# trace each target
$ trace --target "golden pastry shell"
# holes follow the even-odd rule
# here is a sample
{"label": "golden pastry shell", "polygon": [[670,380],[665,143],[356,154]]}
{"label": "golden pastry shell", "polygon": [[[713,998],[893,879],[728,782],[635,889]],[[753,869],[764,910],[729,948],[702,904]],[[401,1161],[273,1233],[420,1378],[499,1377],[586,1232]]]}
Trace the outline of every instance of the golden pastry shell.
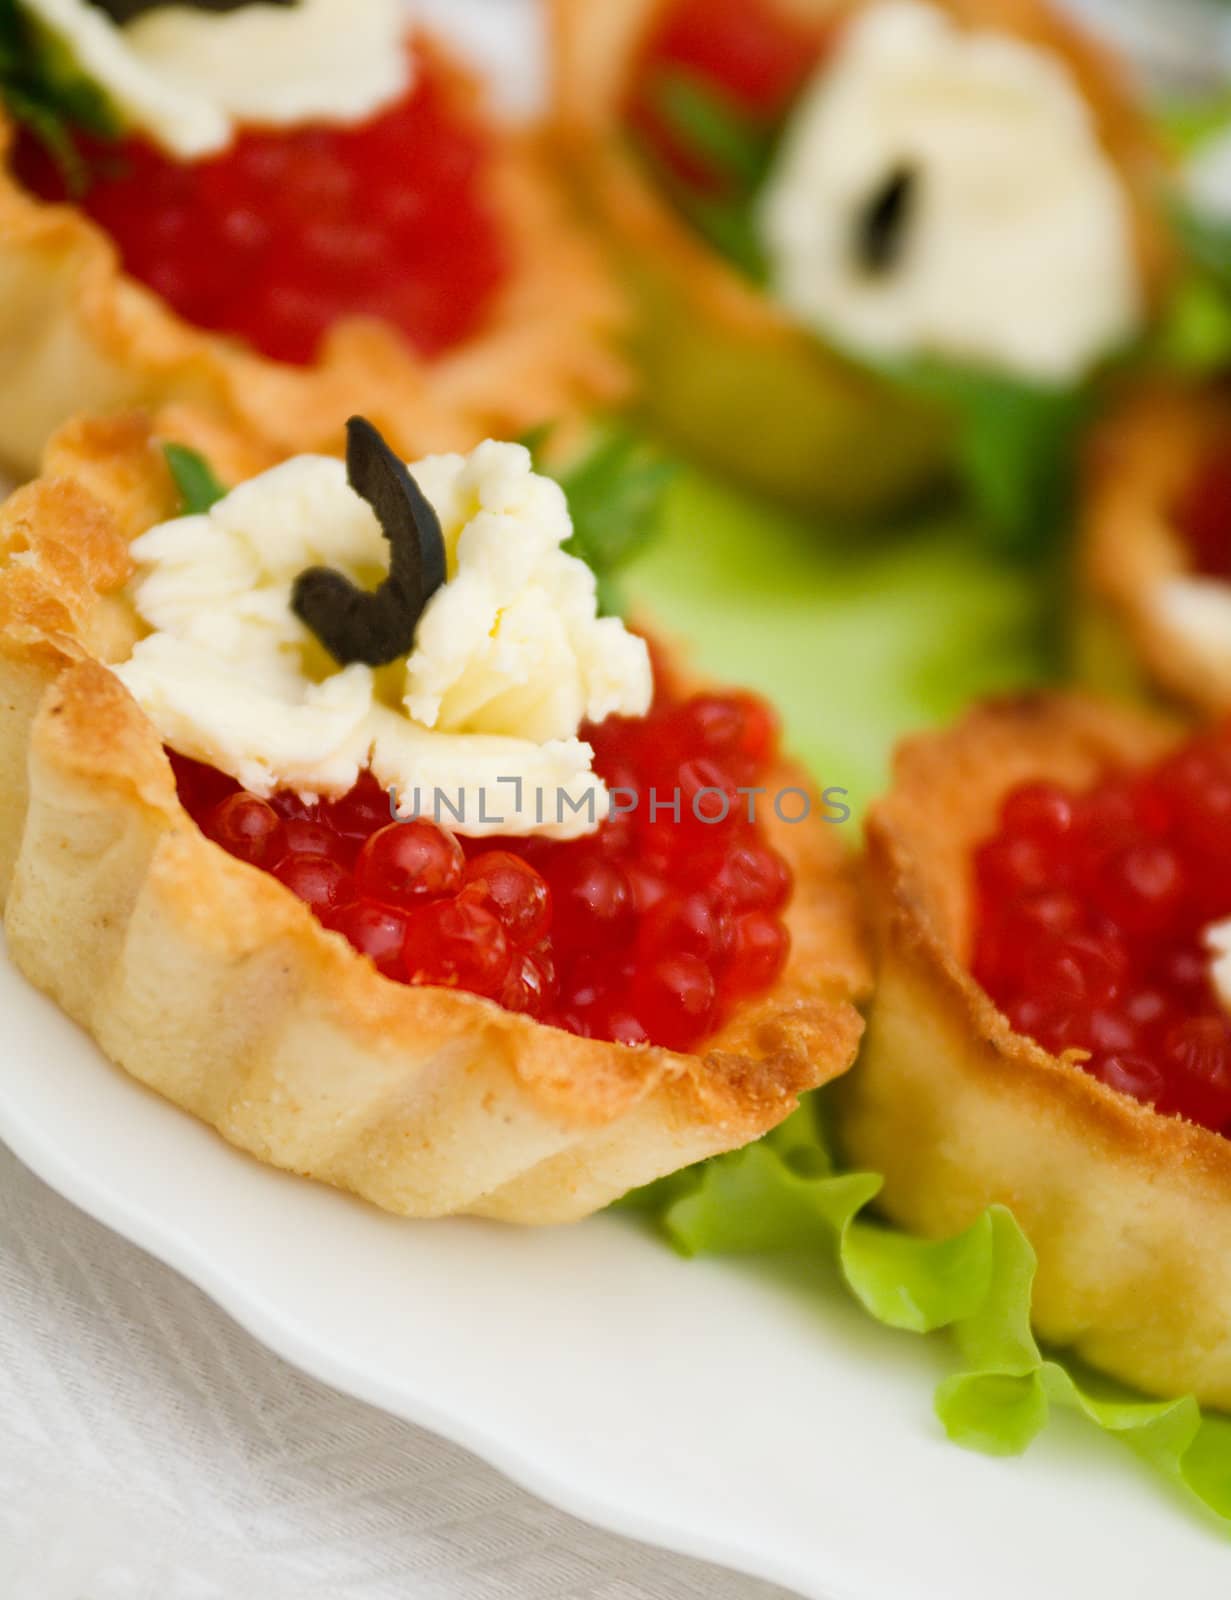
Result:
{"label": "golden pastry shell", "polygon": [[1231,448],[1231,391],[1214,385],[1203,388],[1158,384],[1127,395],[1097,429],[1088,448],[1084,474],[1079,533],[1079,607],[1076,620],[1080,671],[1090,682],[1108,681],[1111,673],[1127,688],[1159,691],[1213,717],[1231,711],[1231,663],[1213,657],[1189,631],[1170,620],[1157,604],[1158,592],[1170,580],[1192,575],[1185,537],[1175,522],[1176,508],[1193,477],[1216,447]]}
{"label": "golden pastry shell", "polygon": [[420,1217],[466,1212],[537,1224],[579,1218],[653,1177],[756,1138],[791,1112],[801,1094],[848,1068],[858,1043],[867,977],[855,887],[836,828],[770,823],[768,832],[793,865],[797,885],[786,915],[794,946],[788,966],[772,992],[744,1006],[698,1056],[583,1040],[462,992],[389,982],[269,875],[234,860],[207,840],[179,806],[170,766],[154,729],[105,663],[128,654],[134,623],[117,594],[130,570],[128,541],[174,509],[174,494],[157,441],[169,437],[202,449],[230,482],[263,466],[261,451],[183,409],[153,427],[136,416],[70,425],[50,447],[44,476],[16,492],[0,513],[0,880],[11,959],[92,1035],[113,1061],[265,1162],[348,1189],[390,1210]]}
{"label": "golden pastry shell", "polygon": [[1079,788],[1092,785],[1106,769],[1150,763],[1178,738],[1172,724],[1100,700],[1064,694],[978,708],[952,730],[910,739],[899,750],[891,792],[869,814],[866,887],[877,969],[875,995],[859,1065],[836,1090],[838,1127],[848,1157],[884,1173],[883,1209],[894,1221],[928,1236],[946,1236],[967,1226],[992,1202],[1010,1206],[1038,1254],[1033,1316],[1040,1336],[1128,1383],[1165,1397],[1192,1393],[1214,1406],[1231,1407],[1231,1143],[1212,1131],[1157,1112],[1100,1084],[1069,1057],[1055,1057],[1013,1029],[969,972],[972,931],[971,855],[975,844],[993,832],[1003,796],[1021,782],[1044,779]]}

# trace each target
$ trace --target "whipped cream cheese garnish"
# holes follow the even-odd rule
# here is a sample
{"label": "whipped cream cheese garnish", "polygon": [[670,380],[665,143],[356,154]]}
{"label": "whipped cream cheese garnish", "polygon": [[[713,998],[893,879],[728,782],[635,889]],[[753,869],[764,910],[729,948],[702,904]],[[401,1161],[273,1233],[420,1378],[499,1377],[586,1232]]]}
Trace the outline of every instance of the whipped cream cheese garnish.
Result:
{"label": "whipped cream cheese garnish", "polygon": [[405,46],[409,17],[403,0],[283,0],[214,7],[172,3],[151,8],[94,0],[20,0],[24,9],[70,54],[77,67],[105,93],[125,127],[148,136],[172,155],[188,160],[214,153],[230,144],[238,124],[292,126],[307,122],[352,123],[362,121],[399,97],[409,86],[413,66]]}
{"label": "whipped cream cheese garnish", "polygon": [[975,365],[1044,384],[1070,383],[1139,327],[1144,313],[1128,198],[1076,83],[1061,57],[1003,34],[963,28],[922,0],[885,0],[855,17],[799,102],[761,201],[760,223],[775,294],[792,314],[840,346],[878,357],[928,356]]}
{"label": "whipped cream cheese garnish", "polygon": [[1218,1000],[1224,1010],[1231,1012],[1231,918],[1206,928],[1203,939],[1211,955],[1209,970],[1211,985]]}
{"label": "whipped cream cheese garnish", "polygon": [[1185,654],[1199,659],[1212,687],[1219,686],[1231,698],[1231,584],[1216,577],[1183,574],[1167,577],[1155,585],[1148,602],[1156,625],[1181,642]]}
{"label": "whipped cream cheese garnish", "polygon": [[[525,447],[488,440],[469,454],[429,457],[409,469],[440,530],[446,580],[405,600],[418,617],[404,655],[380,647],[344,664],[303,620],[304,573],[353,580],[365,605],[384,593],[381,613],[393,612],[417,579],[390,561],[389,505],[361,497],[341,460],[298,456],[234,489],[204,515],[183,517],[151,529],[131,547],[137,568],[128,597],[150,632],[115,671],[173,749],[222,769],[257,795],[288,787],[307,795],[344,793],[368,765],[382,786],[397,790],[404,810],[429,810],[436,791],[450,798],[449,826],[461,832],[572,838],[594,830],[608,809],[590,746],[577,736],[582,722],[647,712],[654,688],[647,646],[614,618],[598,618],[594,574],[561,548],[573,531],[563,490],[536,472]],[[430,530],[424,530],[427,565],[413,571],[430,574]]]}

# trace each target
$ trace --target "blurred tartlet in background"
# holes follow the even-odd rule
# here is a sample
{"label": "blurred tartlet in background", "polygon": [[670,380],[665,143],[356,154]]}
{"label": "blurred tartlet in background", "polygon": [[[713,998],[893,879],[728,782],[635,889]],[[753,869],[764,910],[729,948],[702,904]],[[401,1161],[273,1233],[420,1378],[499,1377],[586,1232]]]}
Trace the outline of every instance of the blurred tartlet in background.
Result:
{"label": "blurred tartlet in background", "polygon": [[561,146],[611,240],[641,306],[639,353],[651,402],[679,438],[750,484],[799,504],[851,515],[889,512],[949,478],[957,465],[996,514],[1017,518],[1047,472],[1023,444],[1069,434],[1088,380],[1143,333],[1167,277],[1170,249],[1157,192],[1160,163],[1152,133],[1116,63],[1072,25],[1037,0],[738,0],[625,0],[605,5],[553,0]]}
{"label": "blurred tartlet in background", "polygon": [[498,124],[476,79],[395,0],[377,0],[357,11],[342,0],[310,0],[293,7],[247,4],[159,8],[126,0],[19,0],[0,11],[6,53],[0,65],[0,362],[0,464],[28,474],[49,434],[70,415],[140,403],[207,402],[281,451],[339,447],[343,420],[362,404],[405,454],[468,446],[489,432],[511,436],[621,398],[629,374],[613,345],[624,311],[596,249],[571,220],[532,131]]}
{"label": "blurred tartlet in background", "polygon": [[1231,384],[1212,381],[1204,386],[1159,385],[1126,398],[1102,423],[1091,441],[1084,477],[1079,542],[1079,593],[1074,608],[1078,676],[1094,686],[1135,694],[1162,693],[1213,717],[1231,711]]}

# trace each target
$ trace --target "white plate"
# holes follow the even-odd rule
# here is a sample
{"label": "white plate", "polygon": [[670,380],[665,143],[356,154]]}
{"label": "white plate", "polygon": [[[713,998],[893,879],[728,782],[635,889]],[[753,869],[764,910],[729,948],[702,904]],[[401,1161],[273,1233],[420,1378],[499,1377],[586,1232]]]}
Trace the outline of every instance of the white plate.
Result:
{"label": "white plate", "polygon": [[546,1499],[609,1529],[775,1580],[818,1600],[1089,1600],[1096,1595],[1157,1599],[1160,1581],[1189,1600],[1226,1596],[1231,1557],[1225,1537],[1178,1503],[1121,1448],[1062,1417],[1023,1461],[989,1461],[947,1445],[930,1413],[930,1391],[948,1356],[944,1342],[888,1333],[864,1317],[823,1267],[807,1292],[752,1266],[682,1261],[627,1220],[604,1216],[572,1228],[525,1233],[482,1222],[402,1223],[332,1191],[259,1166],[110,1066],[83,1036],[0,956],[0,1015],[4,1020],[0,1135],[33,1170],[80,1207],[185,1274],[268,1346],[316,1377],[464,1444]]}

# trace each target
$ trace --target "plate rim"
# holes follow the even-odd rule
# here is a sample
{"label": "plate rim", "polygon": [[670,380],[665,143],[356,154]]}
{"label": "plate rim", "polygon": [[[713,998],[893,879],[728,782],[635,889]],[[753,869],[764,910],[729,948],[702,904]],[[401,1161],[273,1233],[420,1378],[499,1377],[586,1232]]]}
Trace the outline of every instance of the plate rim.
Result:
{"label": "plate rim", "polygon": [[[483,1425],[453,1407],[436,1403],[412,1375],[399,1394],[364,1374],[362,1364],[313,1341],[290,1316],[226,1269],[225,1263],[178,1224],[164,1220],[137,1203],[129,1203],[121,1190],[105,1188],[40,1130],[35,1120],[0,1089],[0,1139],[24,1167],[70,1204],[195,1287],[257,1343],[308,1376],[341,1393],[460,1446],[528,1492],[582,1522],[629,1540],[781,1587],[808,1600],[883,1600],[875,1589],[801,1569],[788,1558],[777,1558],[762,1546],[710,1533],[688,1522],[658,1516],[613,1494],[589,1491],[518,1442],[512,1431]],[[0,963],[29,990],[32,1000],[52,1006],[128,1089],[154,1095],[99,1051],[97,1044],[13,966],[0,939]],[[291,1181],[312,1182],[289,1173],[278,1173]],[[179,1117],[189,1114],[165,1101]]]}
{"label": "plate rim", "polygon": [[[458,1325],[453,1311],[433,1313],[417,1346],[418,1360],[404,1360],[399,1343],[392,1361],[344,1316],[316,1318],[304,1297],[301,1265],[286,1274],[268,1248],[279,1249],[283,1219],[277,1206],[265,1207],[273,1183],[308,1206],[307,1219],[338,1216],[338,1231],[330,1244],[345,1249],[353,1222],[381,1223],[393,1238],[400,1219],[326,1185],[279,1170],[228,1143],[215,1130],[140,1082],[106,1057],[92,1037],[8,960],[0,927],[0,1005],[9,1023],[7,1056],[14,1066],[11,1074],[0,1070],[0,1138],[24,1166],[70,1203],[192,1284],[246,1333],[285,1362],[335,1390],[458,1444],[535,1496],[586,1523],[622,1537],[782,1587],[806,1600],[950,1600],[952,1580],[970,1600],[982,1600],[985,1585],[1002,1572],[1004,1528],[1020,1527],[1010,1503],[1021,1490],[992,1483],[995,1468],[1019,1464],[989,1462],[955,1449],[935,1426],[922,1426],[928,1389],[921,1390],[914,1424],[901,1412],[902,1393],[868,1417],[861,1407],[843,1417],[861,1438],[871,1421],[873,1442],[907,1452],[906,1478],[897,1473],[897,1490],[916,1499],[921,1475],[937,1474],[940,1500],[933,1500],[924,1542],[930,1554],[921,1563],[913,1556],[881,1554],[844,1534],[842,1527],[863,1527],[866,1499],[843,1499],[845,1521],[825,1536],[826,1516],[814,1517],[811,1497],[797,1493],[812,1478],[805,1463],[827,1448],[820,1435],[787,1427],[787,1449],[797,1474],[783,1485],[791,1510],[785,1519],[766,1513],[761,1470],[733,1469],[731,1492],[751,1494],[748,1518],[732,1513],[726,1478],[712,1463],[700,1469],[704,1492],[671,1494],[673,1475],[681,1465],[687,1478],[689,1451],[672,1448],[672,1434],[654,1433],[654,1417],[632,1399],[633,1432],[624,1427],[607,1401],[596,1401],[596,1415],[615,1427],[612,1470],[604,1470],[601,1434],[571,1425],[577,1401],[593,1388],[594,1372],[575,1361],[565,1365],[564,1388],[573,1409],[546,1426],[536,1425],[534,1407],[505,1406],[491,1381],[490,1362],[476,1368],[474,1347],[468,1362],[451,1363],[447,1352],[458,1330],[465,1348],[467,1324]],[[1098,1573],[1106,1553],[1134,1595],[1134,1567],[1124,1567],[1122,1541],[1105,1531],[1087,1546],[1084,1524],[1076,1531],[1061,1515],[1054,1555],[1024,1563],[1054,1594],[1084,1600],[1085,1587],[1072,1587],[1064,1572]],[[675,1303],[674,1278],[682,1264],[662,1245],[615,1217],[598,1216],[595,1260],[616,1264],[607,1290],[626,1294],[625,1270],[636,1265],[641,1247],[659,1252],[650,1279],[669,1307]],[[1198,1569],[1190,1571],[1191,1596],[1222,1594],[1226,1541],[1204,1526],[1214,1543],[1207,1560],[1185,1542],[1183,1524],[1191,1520],[1166,1507],[1166,1523],[1151,1511],[1145,1549],[1194,1557]],[[742,1265],[716,1259],[701,1262],[700,1315],[731,1317],[739,1338]],[[955,1564],[953,1539],[961,1528],[948,1514],[935,1518],[942,1501],[956,1493],[969,1493],[996,1545]],[[495,1272],[495,1293],[500,1294],[499,1249],[491,1256],[493,1224],[470,1220],[486,1239],[476,1260],[487,1262],[466,1305],[481,1315],[500,1315],[499,1305],[483,1289],[487,1273]],[[358,1283],[360,1303],[380,1318],[380,1302],[371,1296],[390,1266],[381,1241],[371,1257],[365,1231],[359,1238],[365,1269]],[[714,1437],[728,1448],[773,1451],[776,1436],[760,1424],[720,1428]],[[796,1344],[801,1325],[788,1319],[787,1365],[802,1349],[804,1361],[793,1376],[812,1387],[812,1295],[804,1345]],[[1102,1505],[1106,1520],[1116,1522],[1122,1508],[1131,1519],[1133,1501],[1120,1499],[1120,1487],[1096,1484],[1090,1506]],[[1080,1454],[1065,1461],[1064,1476],[1044,1487],[1047,1498],[1085,1484],[1087,1462]],[[761,1341],[775,1336],[763,1313],[772,1305],[754,1279],[750,1328]],[[685,1376],[683,1410],[669,1405],[675,1426],[704,1438],[705,1426],[689,1408],[693,1385]],[[430,1284],[442,1256],[452,1274],[454,1254],[447,1241],[433,1238],[424,1260]],[[237,1226],[257,1233],[258,1252],[226,1250],[227,1230]],[[838,1349],[857,1327],[879,1334],[878,1325],[860,1316],[852,1299],[850,1326],[835,1323]],[[882,1369],[893,1387],[902,1379],[893,1362],[868,1366],[876,1395],[883,1391]],[[637,1465],[643,1442],[671,1471],[650,1470],[644,1486]],[[119,1157],[150,1169],[132,1185],[106,1153],[114,1147]],[[537,1341],[543,1302],[533,1299],[529,1325],[521,1293],[520,1329],[530,1327]],[[690,1345],[684,1369],[668,1337],[668,1369],[697,1370]],[[677,1304],[683,1334],[696,1339],[697,1327]],[[201,1150],[205,1165],[197,1169],[179,1133]],[[549,1239],[544,1247],[549,1270],[546,1293],[554,1292],[550,1268],[557,1254]],[[516,1230],[531,1235],[575,1235],[574,1229]],[[566,1242],[559,1258],[571,1270],[576,1254]],[[1038,1507],[1038,1480],[1029,1487],[1026,1504]],[[476,1381],[489,1397],[478,1405],[471,1399]],[[919,1358],[931,1341],[906,1341]],[[955,1464],[953,1477],[942,1471],[941,1453]],[[615,1257],[604,1254],[603,1236],[617,1244]],[[543,1294],[541,1279],[528,1279],[535,1297]],[[928,1363],[920,1359],[910,1381],[920,1379]],[[573,1336],[584,1338],[581,1321],[573,1317]],[[1158,1483],[1148,1491],[1158,1513]],[[523,1392],[534,1402],[536,1377]],[[722,1356],[712,1369],[720,1378],[725,1370]],[[291,1263],[303,1260],[303,1251],[291,1250]],[[630,1436],[638,1448],[630,1459],[627,1447]],[[63,1074],[46,1064],[63,1060]],[[795,1520],[801,1511],[809,1521],[801,1528]],[[320,1277],[311,1276],[308,1287],[315,1292]],[[77,1131],[64,1135],[66,1117]],[[148,1164],[141,1152],[147,1147],[154,1153]],[[824,1342],[816,1352],[824,1368]],[[638,1311],[637,1329],[648,1326]],[[823,1491],[823,1472],[813,1487]],[[860,1388],[858,1365],[851,1376]]]}

